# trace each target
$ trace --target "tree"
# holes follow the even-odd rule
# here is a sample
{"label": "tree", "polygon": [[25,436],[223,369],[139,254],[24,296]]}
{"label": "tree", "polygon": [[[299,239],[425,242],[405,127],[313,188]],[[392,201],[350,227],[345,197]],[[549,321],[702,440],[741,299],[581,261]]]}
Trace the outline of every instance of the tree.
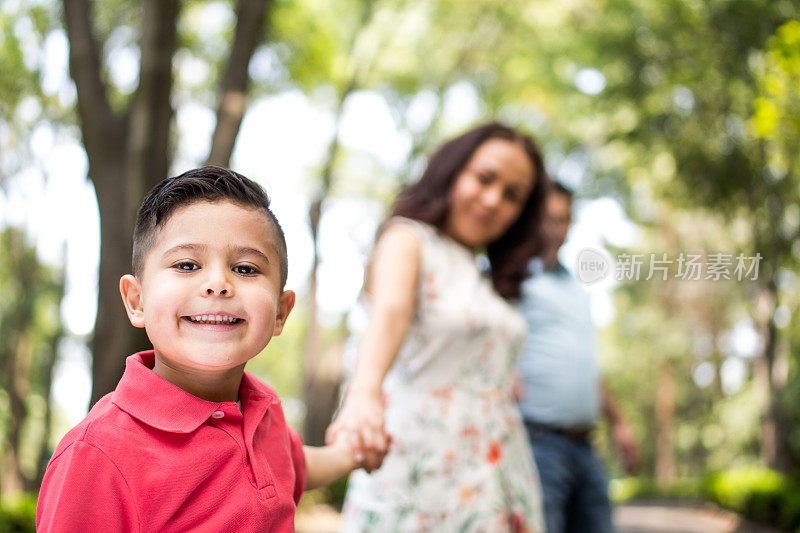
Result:
{"label": "tree", "polygon": [[[798,2],[769,3],[746,0],[697,3],[680,0],[665,2],[630,2],[626,0],[609,0],[596,4],[585,3],[562,15],[581,30],[578,39],[552,37],[567,60],[552,59],[564,87],[555,116],[567,126],[558,127],[566,149],[583,156],[585,171],[599,182],[618,183],[630,209],[636,220],[665,222],[657,218],[658,205],[666,204],[717,216],[746,229],[737,234],[739,251],[763,256],[751,315],[765,341],[762,355],[765,403],[763,456],[768,464],[785,469],[789,467],[785,451],[786,429],[779,402],[774,401],[781,387],[774,362],[780,359],[781,334],[773,319],[781,304],[778,280],[782,269],[792,269],[791,249],[796,235],[782,231],[786,214],[797,201],[797,177],[790,173],[778,177],[765,152],[767,145],[746,128],[756,108],[760,58],[776,28],[797,14]],[[581,86],[580,74],[590,68],[603,77],[596,87]],[[543,54],[553,54],[553,49],[545,45]]]}
{"label": "tree", "polygon": [[[102,241],[100,257],[99,302],[92,348],[92,403],[114,388],[122,372],[124,357],[147,346],[143,333],[131,328],[118,300],[118,279],[129,270],[133,228],[137,208],[146,191],[169,174],[172,152],[170,136],[173,113],[173,58],[179,45],[178,24],[182,3],[177,0],[147,0],[140,10],[127,5],[103,6],[101,17],[94,17],[94,5],[86,0],[63,0],[64,20],[70,46],[69,61],[70,73],[77,87],[78,109],[82,136],[89,162],[89,177],[95,187],[100,212]],[[238,4],[235,31],[225,72],[220,78],[216,131],[208,160],[213,163],[228,164],[246,105],[247,67],[256,47],[262,40],[271,4],[271,0],[240,0]],[[103,50],[107,36],[116,17],[129,24],[138,24],[140,61],[137,87],[130,96],[123,95],[106,80]]]}
{"label": "tree", "polygon": [[40,484],[48,458],[45,452],[49,443],[51,411],[49,399],[58,345],[63,335],[59,309],[65,286],[64,273],[41,264],[37,258],[35,249],[26,244],[23,230],[9,226],[0,235],[0,300],[0,390],[4,391],[8,402],[0,409],[3,447],[0,456],[3,462],[0,468],[0,493],[17,490],[35,491]]}
{"label": "tree", "polygon": [[793,20],[781,25],[769,41],[758,76],[757,94],[750,126],[759,144],[767,190],[766,207],[757,210],[763,217],[756,227],[758,241],[772,256],[772,277],[765,282],[769,309],[763,319],[767,342],[760,376],[766,411],[764,439],[762,445],[771,463],[785,470],[798,464],[798,454],[792,443],[791,429],[794,425],[787,415],[796,399],[783,393],[789,378],[789,339],[781,339],[780,330],[789,324],[780,315],[794,316],[798,301],[781,281],[781,275],[796,270],[798,262],[797,245],[800,240],[800,157],[796,151],[800,141],[800,22]]}
{"label": "tree", "polygon": [[[332,90],[328,106],[333,116],[333,132],[323,159],[319,164],[309,209],[309,223],[314,251],[308,291],[309,317],[305,348],[304,393],[307,409],[303,436],[309,444],[321,444],[337,402],[340,377],[324,359],[342,351],[341,340],[345,333],[335,332],[328,336],[337,338],[331,345],[323,340],[325,336],[319,324],[317,299],[318,271],[321,260],[319,249],[320,226],[326,203],[330,197],[357,188],[346,176],[348,154],[339,141],[340,127],[349,97],[361,91],[372,91],[381,94],[394,111],[399,129],[408,132],[413,141],[408,157],[409,163],[419,157],[441,133],[439,129],[445,90],[469,74],[472,55],[485,54],[502,38],[496,24],[496,8],[491,2],[467,6],[462,3],[417,1],[401,4],[371,0],[319,4],[300,3],[284,7],[277,18],[276,38],[290,47],[288,63],[292,79],[310,95],[322,87]],[[420,131],[408,131],[407,113],[413,97],[422,91],[433,89],[437,100],[436,108],[427,126]],[[298,20],[317,31],[314,38],[300,39],[297,35]],[[410,164],[388,180],[399,185],[409,178]],[[392,174],[389,169],[379,169],[386,174]]]}

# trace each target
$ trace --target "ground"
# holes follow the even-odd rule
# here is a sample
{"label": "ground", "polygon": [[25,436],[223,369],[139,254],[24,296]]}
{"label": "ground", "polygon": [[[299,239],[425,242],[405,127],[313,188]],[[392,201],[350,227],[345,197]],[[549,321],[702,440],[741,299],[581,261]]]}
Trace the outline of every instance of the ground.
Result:
{"label": "ground", "polygon": [[614,521],[619,533],[777,533],[774,529],[754,524],[733,513],[718,508],[709,504],[691,504],[660,501],[634,502],[618,506],[615,512]]}
{"label": "ground", "polygon": [[[643,501],[628,503],[618,506],[615,511],[614,520],[618,533],[776,533],[776,530],[747,522],[737,515],[707,504],[692,504],[663,501]],[[316,505],[297,515],[296,526],[297,533],[337,533],[339,524],[339,514],[328,505]]]}

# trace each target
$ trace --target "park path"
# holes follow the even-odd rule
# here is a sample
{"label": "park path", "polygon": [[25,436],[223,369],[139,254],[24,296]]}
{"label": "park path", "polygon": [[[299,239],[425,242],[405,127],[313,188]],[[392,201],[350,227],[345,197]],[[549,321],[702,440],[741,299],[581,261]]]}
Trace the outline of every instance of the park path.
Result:
{"label": "park path", "polygon": [[[626,503],[615,508],[614,520],[618,533],[777,533],[777,530],[749,523],[737,515],[709,505],[695,505],[679,504],[661,501]],[[318,505],[298,515],[296,522],[296,533],[338,533],[339,515],[333,508],[326,505]]]}
{"label": "park path", "polygon": [[681,503],[673,503],[662,501],[634,502],[618,506],[615,510],[614,520],[618,533],[778,533],[775,529],[751,523],[732,513],[707,504],[690,505]]}

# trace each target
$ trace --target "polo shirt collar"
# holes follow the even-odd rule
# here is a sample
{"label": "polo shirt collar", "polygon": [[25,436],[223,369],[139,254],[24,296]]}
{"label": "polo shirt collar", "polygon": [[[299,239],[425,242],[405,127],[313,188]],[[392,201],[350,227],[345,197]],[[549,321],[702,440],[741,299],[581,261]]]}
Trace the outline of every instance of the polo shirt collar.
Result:
{"label": "polo shirt collar", "polygon": [[[154,428],[164,431],[176,433],[192,433],[226,402],[212,402],[194,396],[155,373],[152,369],[154,365],[154,352],[150,350],[129,356],[126,360],[126,368],[122,378],[112,395],[111,401],[128,414]],[[245,372],[240,389],[240,399],[243,411],[254,398],[274,399],[273,395]]]}

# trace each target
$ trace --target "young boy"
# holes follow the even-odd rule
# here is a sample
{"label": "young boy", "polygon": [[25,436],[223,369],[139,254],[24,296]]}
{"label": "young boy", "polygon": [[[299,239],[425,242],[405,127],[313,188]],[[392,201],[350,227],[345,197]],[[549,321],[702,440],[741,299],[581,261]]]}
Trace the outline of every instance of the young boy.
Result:
{"label": "young boy", "polygon": [[237,173],[217,167],[204,167],[161,182],[147,195],[138,213],[133,246],[133,275],[122,276],[120,290],[129,319],[135,327],[145,328],[155,350],[128,356],[125,372],[115,391],[101,399],[82,422],[65,436],[54,452],[42,484],[37,511],[38,531],[292,531],[296,505],[303,490],[325,485],[359,467],[343,439],[323,448],[303,447],[298,434],[286,424],[277,393],[244,371],[245,363],[263,350],[273,335],[279,335],[295,302],[295,293],[283,289],[288,274],[285,238],[261,187]]}

